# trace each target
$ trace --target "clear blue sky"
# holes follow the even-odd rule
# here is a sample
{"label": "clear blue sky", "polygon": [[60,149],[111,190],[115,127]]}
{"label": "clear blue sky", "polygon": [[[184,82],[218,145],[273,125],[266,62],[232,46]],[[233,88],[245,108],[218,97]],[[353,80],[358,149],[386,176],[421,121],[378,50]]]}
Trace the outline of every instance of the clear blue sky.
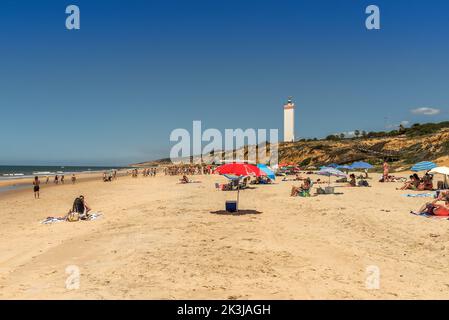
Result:
{"label": "clear blue sky", "polygon": [[[2,0],[0,4],[0,164],[61,164],[116,165],[168,156],[170,132],[176,128],[191,128],[193,120],[201,120],[205,128],[279,128],[282,137],[282,105],[288,96],[293,96],[297,104],[296,119],[298,137],[322,137],[332,133],[355,130],[383,130],[402,121],[417,122],[449,120],[449,2],[416,0],[365,1],[347,0],[312,1],[194,0],[174,1],[102,0],[40,1]],[[381,9],[381,31],[368,31],[365,27],[365,7],[376,3]],[[65,7],[70,4],[79,5],[81,12],[81,31],[65,30]],[[413,114],[411,110],[425,107],[441,110],[437,115]]]}

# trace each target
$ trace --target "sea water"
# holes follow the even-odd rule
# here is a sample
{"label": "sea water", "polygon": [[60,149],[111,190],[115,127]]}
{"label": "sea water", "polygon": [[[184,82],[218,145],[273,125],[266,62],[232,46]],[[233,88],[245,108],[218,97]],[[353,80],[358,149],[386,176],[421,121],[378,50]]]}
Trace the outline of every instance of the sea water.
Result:
{"label": "sea water", "polygon": [[116,170],[126,168],[124,167],[109,167],[87,166],[10,166],[0,165],[0,180],[6,180],[15,179],[28,178],[36,176],[44,176],[65,175],[81,173],[90,173],[107,171],[112,170]]}

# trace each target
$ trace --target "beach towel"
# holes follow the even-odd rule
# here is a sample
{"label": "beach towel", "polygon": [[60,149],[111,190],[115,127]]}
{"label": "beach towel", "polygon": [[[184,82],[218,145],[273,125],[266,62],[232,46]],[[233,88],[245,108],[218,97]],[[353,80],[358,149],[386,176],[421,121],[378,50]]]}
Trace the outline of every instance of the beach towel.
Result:
{"label": "beach towel", "polygon": [[422,194],[404,194],[401,196],[408,197],[417,197],[419,198],[424,197],[435,197],[436,195],[436,193],[426,193]]}
{"label": "beach towel", "polygon": [[57,217],[47,217],[45,220],[41,221],[41,224],[51,224],[59,222],[65,221],[65,218]]}
{"label": "beach towel", "polygon": [[[51,224],[66,221],[66,218],[64,217],[48,217],[39,223],[44,224]],[[80,221],[91,221],[96,220],[102,217],[103,214],[100,212],[92,212],[91,214],[90,212],[87,218],[88,219],[80,219]]]}
{"label": "beach towel", "polygon": [[438,220],[449,220],[448,216],[438,216],[432,215],[425,213],[418,213],[411,211],[410,213],[414,215],[423,217]]}

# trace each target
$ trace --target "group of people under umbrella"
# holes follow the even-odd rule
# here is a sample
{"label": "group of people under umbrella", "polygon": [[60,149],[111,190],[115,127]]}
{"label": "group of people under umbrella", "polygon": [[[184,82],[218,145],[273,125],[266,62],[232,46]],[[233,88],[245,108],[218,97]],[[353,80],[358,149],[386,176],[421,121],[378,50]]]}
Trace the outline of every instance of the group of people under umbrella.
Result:
{"label": "group of people under umbrella", "polygon": [[[257,178],[263,177],[273,181],[276,177],[274,170],[265,164],[261,164],[253,165],[254,164],[236,162],[224,164],[218,167],[215,172],[226,177],[232,181],[236,182],[237,190],[237,208],[238,204],[240,191],[240,181],[246,177],[253,176]],[[364,178],[368,178],[368,170],[374,168],[370,163],[362,161],[358,161],[351,164],[343,165],[332,163],[326,166],[321,167],[316,174],[329,177],[328,183],[330,187],[332,176],[340,178],[346,179],[348,171],[364,170],[365,176],[360,176],[359,186],[368,186],[368,185]],[[435,163],[427,161],[423,162],[420,162],[411,167],[411,170],[417,172],[426,171],[426,175],[430,175],[439,174],[444,176],[444,183],[438,186],[439,189],[448,188],[447,177],[449,174],[449,167],[438,167]],[[355,183],[355,175],[351,173],[349,182],[351,186],[357,186]],[[343,169],[346,173],[342,171]]]}

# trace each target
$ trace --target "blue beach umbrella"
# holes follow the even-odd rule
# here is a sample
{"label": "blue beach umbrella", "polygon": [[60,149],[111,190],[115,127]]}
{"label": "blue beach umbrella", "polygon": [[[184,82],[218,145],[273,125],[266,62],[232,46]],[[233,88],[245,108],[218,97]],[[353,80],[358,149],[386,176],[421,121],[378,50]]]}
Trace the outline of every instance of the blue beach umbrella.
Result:
{"label": "blue beach umbrella", "polygon": [[338,169],[342,169],[349,170],[353,169],[352,166],[348,165],[341,165],[336,168]]}
{"label": "blue beach umbrella", "polygon": [[429,161],[425,161],[415,164],[411,169],[411,170],[416,172],[423,171],[427,171],[435,168],[438,166],[434,163]]}
{"label": "blue beach umbrella", "polygon": [[275,175],[273,171],[267,166],[264,164],[257,164],[257,167],[262,171],[266,173],[267,177],[271,179],[271,180],[275,180]]}
{"label": "blue beach umbrella", "polygon": [[370,164],[366,162],[360,161],[358,162],[354,162],[351,166],[352,169],[370,169],[374,167]]}

